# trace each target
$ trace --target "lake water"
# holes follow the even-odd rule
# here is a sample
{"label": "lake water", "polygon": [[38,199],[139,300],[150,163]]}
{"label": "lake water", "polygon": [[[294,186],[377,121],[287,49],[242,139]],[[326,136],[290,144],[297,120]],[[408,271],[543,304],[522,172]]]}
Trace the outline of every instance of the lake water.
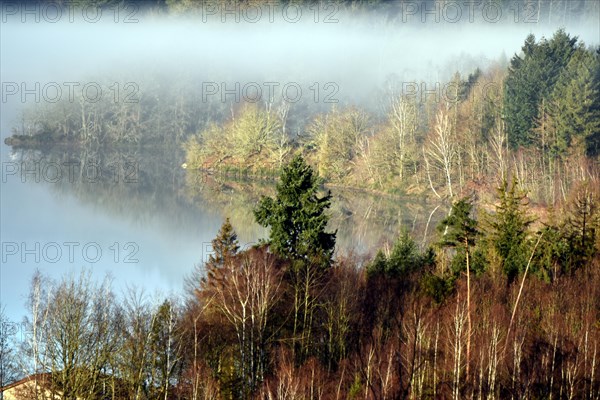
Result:
{"label": "lake water", "polygon": [[[89,267],[98,280],[108,273],[114,278],[114,288],[119,292],[133,285],[145,288],[147,293],[181,293],[185,276],[211,253],[210,242],[226,217],[230,217],[242,245],[249,246],[268,236],[268,231],[254,222],[252,209],[261,195],[274,195],[273,181],[254,182],[242,179],[208,176],[186,171],[180,167],[185,158],[182,150],[164,147],[126,148],[106,150],[57,147],[43,150],[14,150],[3,144],[2,156],[1,223],[2,253],[0,281],[0,300],[11,320],[20,320],[23,314],[29,282],[34,271],[38,269],[54,278],[59,278],[67,272]],[[331,209],[330,228],[338,230],[338,254],[366,255],[395,238],[402,226],[413,232],[418,241],[427,241],[444,208],[436,209],[426,234],[425,229],[430,214],[437,205],[333,188],[334,199]]]}

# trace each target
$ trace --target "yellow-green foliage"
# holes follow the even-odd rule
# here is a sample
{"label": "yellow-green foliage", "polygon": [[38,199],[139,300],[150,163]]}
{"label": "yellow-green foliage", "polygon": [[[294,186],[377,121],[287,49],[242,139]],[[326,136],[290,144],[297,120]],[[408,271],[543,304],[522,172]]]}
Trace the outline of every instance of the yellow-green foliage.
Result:
{"label": "yellow-green foliage", "polygon": [[251,169],[258,169],[276,164],[279,160],[282,130],[282,124],[278,116],[252,104],[243,106],[234,117],[221,126],[212,124],[205,130],[195,137],[187,141],[185,145],[186,153],[186,162],[189,168],[205,168],[209,169],[235,166]]}
{"label": "yellow-green foliage", "polygon": [[353,162],[356,157],[361,139],[366,136],[369,125],[369,119],[366,113],[354,108],[350,108],[341,111],[334,109],[330,113],[317,116],[308,128],[310,139],[307,146],[311,151],[318,166],[319,175],[333,181],[343,181],[352,171]]}

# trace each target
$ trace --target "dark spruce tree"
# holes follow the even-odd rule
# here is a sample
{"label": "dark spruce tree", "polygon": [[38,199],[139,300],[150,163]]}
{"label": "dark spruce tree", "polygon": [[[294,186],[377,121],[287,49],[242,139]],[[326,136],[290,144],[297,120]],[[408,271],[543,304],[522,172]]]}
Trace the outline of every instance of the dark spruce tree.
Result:
{"label": "dark spruce tree", "polygon": [[566,267],[566,272],[570,272],[590,264],[598,250],[596,243],[597,234],[600,230],[600,212],[595,191],[585,184],[578,191],[574,200],[571,204],[571,211],[567,217],[565,229],[569,250],[569,261]]}
{"label": "dark spruce tree", "polygon": [[[597,157],[600,156],[600,129],[597,130],[587,137],[587,149],[588,155]],[[596,69],[594,81],[595,81],[595,86],[600,94],[600,45],[595,50],[595,63]],[[600,95],[596,99],[594,108],[600,115]]]}
{"label": "dark spruce tree", "polygon": [[292,289],[292,317],[287,328],[291,333],[292,348],[295,360],[300,363],[312,356],[320,354],[318,341],[313,340],[313,336],[320,328],[315,316],[322,301],[319,296],[324,292],[325,278],[331,264],[335,243],[336,233],[325,232],[329,217],[325,211],[330,207],[331,193],[322,197],[318,195],[320,180],[311,168],[300,155],[294,157],[290,163],[283,168],[280,179],[276,187],[277,194],[275,198],[263,197],[254,211],[257,222],[266,227],[270,227],[270,237],[267,243],[275,253],[291,262],[287,277]]}
{"label": "dark spruce tree", "polygon": [[451,248],[455,250],[455,254],[452,260],[451,268],[455,275],[466,269],[467,263],[471,264],[469,269],[473,270],[473,252],[479,232],[477,228],[477,221],[471,215],[473,211],[473,203],[467,198],[463,198],[453,204],[449,216],[442,220],[438,226],[438,231],[443,234],[440,243],[441,247]]}
{"label": "dark spruce tree", "polygon": [[[208,277],[213,278],[216,270],[223,267],[225,263],[237,254],[240,248],[236,232],[234,230],[230,222],[229,218],[226,218],[217,235],[211,242],[212,248],[212,254],[210,254],[205,266]],[[197,271],[196,275],[202,276],[201,271]]]}
{"label": "dark spruce tree", "polygon": [[522,49],[522,55],[515,55],[511,60],[508,75],[504,84],[504,114],[509,143],[514,149],[520,145],[526,145],[530,144],[529,131],[532,127],[532,123],[537,111],[536,109],[538,100],[535,88],[536,83],[532,77],[531,59],[533,58],[536,47],[535,38],[532,33],[527,37]]}
{"label": "dark spruce tree", "polygon": [[421,252],[414,240],[407,231],[403,231],[396,240],[388,258],[380,249],[371,263],[367,265],[367,274],[371,277],[383,275],[387,277],[400,277],[422,268],[433,263],[434,255],[432,249],[428,249],[424,252]]}
{"label": "dark spruce tree", "polygon": [[277,194],[275,198],[263,197],[254,211],[256,221],[263,226],[270,227],[270,237],[268,243],[274,252],[287,259],[329,265],[334,251],[336,233],[325,232],[329,217],[325,212],[331,205],[331,196],[329,192],[323,197],[318,197],[320,179],[300,155],[294,157],[290,163],[283,168],[280,179],[276,187]]}
{"label": "dark spruce tree", "polygon": [[511,60],[508,75],[504,83],[504,114],[509,144],[514,148],[521,146],[530,146],[538,143],[533,128],[542,100],[548,100],[559,77],[569,61],[576,48],[577,38],[572,38],[563,30],[558,30],[550,40],[543,39],[536,43],[534,35],[530,34],[527,38],[522,48],[522,55],[515,55]]}
{"label": "dark spruce tree", "polygon": [[226,260],[235,255],[236,255],[239,249],[239,243],[237,238],[237,234],[234,230],[230,222],[229,218],[226,218],[217,235],[211,242],[213,253],[209,256],[208,265],[212,267],[222,267]]}
{"label": "dark spruce tree", "polygon": [[491,217],[489,222],[491,229],[489,237],[491,244],[495,249],[501,260],[503,269],[507,276],[510,282],[516,277],[518,273],[523,272],[526,266],[529,253],[529,226],[534,220],[527,216],[526,209],[525,195],[518,188],[518,182],[516,178],[513,178],[511,186],[505,179],[498,191],[500,200],[500,204],[496,206],[496,212]]}
{"label": "dark spruce tree", "polygon": [[463,198],[453,204],[450,215],[442,221],[437,228],[444,232],[441,242],[442,246],[454,248],[456,253],[452,260],[452,267],[455,277],[465,269],[467,280],[467,320],[466,375],[469,376],[470,356],[472,328],[471,307],[471,283],[470,275],[472,267],[471,257],[472,251],[479,233],[477,229],[477,221],[471,215],[473,208],[471,201],[467,198]]}
{"label": "dark spruce tree", "polygon": [[593,157],[598,155],[598,145],[597,140],[600,129],[600,83],[597,78],[600,67],[600,61],[597,55],[581,46],[576,51],[563,71],[555,86],[552,96],[551,109],[552,116],[556,124],[558,148],[559,155],[566,154],[568,147],[573,147],[578,154],[586,154]]}
{"label": "dark spruce tree", "polygon": [[185,284],[187,292],[191,295],[192,301],[195,301],[195,297],[202,286],[207,283],[207,278],[214,278],[216,270],[223,267],[226,261],[235,256],[238,252],[240,248],[236,233],[231,224],[228,217],[221,227],[215,238],[211,241],[212,249],[212,253],[206,261],[202,260],[200,264],[195,265],[194,269],[189,276],[185,277]]}

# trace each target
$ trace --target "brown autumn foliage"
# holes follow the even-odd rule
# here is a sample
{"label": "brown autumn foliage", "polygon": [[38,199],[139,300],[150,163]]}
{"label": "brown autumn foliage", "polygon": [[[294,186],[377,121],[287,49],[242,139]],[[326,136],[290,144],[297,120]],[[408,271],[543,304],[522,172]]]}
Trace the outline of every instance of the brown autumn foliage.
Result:
{"label": "brown autumn foliage", "polygon": [[[597,253],[593,261],[572,273],[562,275],[552,282],[546,282],[533,275],[526,276],[518,306],[514,309],[523,276],[510,284],[495,272],[487,271],[471,278],[472,325],[469,360],[466,353],[467,339],[466,278],[464,274],[455,281],[453,290],[438,304],[422,290],[422,276],[428,272],[419,271],[400,278],[367,277],[365,269],[348,259],[336,263],[329,272],[312,331],[315,353],[307,359],[300,359],[295,355],[288,326],[290,309],[282,304],[272,307],[271,334],[263,349],[269,356],[262,376],[251,391],[242,395],[237,386],[244,378],[226,381],[224,369],[240,367],[239,360],[227,365],[226,359],[234,360],[237,355],[224,349],[239,346],[226,320],[208,312],[199,318],[199,324],[208,324],[204,336],[198,340],[205,350],[197,355],[200,360],[210,359],[217,350],[221,359],[207,376],[205,369],[199,373],[202,381],[215,384],[220,388],[218,398],[307,399],[496,398],[536,398],[595,399],[600,393],[600,259]],[[252,250],[249,256],[269,261],[272,257],[266,248]],[[271,268],[263,279],[278,279],[283,269]],[[224,347],[206,347],[216,336]],[[284,273],[279,290],[287,291]],[[194,371],[189,369],[187,382],[193,381]],[[212,291],[206,287],[204,297]],[[283,266],[280,262],[273,260],[274,265]]]}

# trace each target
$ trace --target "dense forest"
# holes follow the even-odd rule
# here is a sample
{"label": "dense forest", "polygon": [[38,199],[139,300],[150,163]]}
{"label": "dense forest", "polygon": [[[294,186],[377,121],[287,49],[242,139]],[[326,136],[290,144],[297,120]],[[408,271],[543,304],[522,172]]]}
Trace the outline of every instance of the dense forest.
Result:
{"label": "dense forest", "polygon": [[[62,399],[600,399],[600,47],[591,47],[562,29],[548,37],[526,36],[521,51],[510,58],[439,83],[404,82],[391,77],[379,94],[380,107],[349,101],[288,103],[279,92],[267,101],[227,103],[217,96],[208,101],[195,84],[207,70],[163,77],[151,67],[135,73],[138,85],[122,86],[126,101],[114,102],[109,96],[94,104],[81,98],[28,108],[6,143],[20,149],[69,144],[82,147],[86,158],[102,147],[125,146],[128,161],[142,145],[183,149],[185,160],[158,165],[144,159],[138,194],[124,182],[96,181],[93,189],[78,181],[78,197],[92,203],[122,192],[145,209],[144,197],[163,198],[163,194],[142,171],[154,168],[173,182],[182,180],[190,198],[215,179],[243,178],[274,185],[252,199],[255,206],[245,216],[268,231],[260,243],[248,245],[238,239],[239,227],[227,219],[212,242],[212,254],[190,271],[181,293],[166,297],[151,295],[134,285],[124,294],[116,294],[110,277],[99,283],[89,270],[55,279],[38,272],[32,277],[24,323],[16,325],[6,319],[0,306],[0,387],[28,376],[40,386],[21,389],[23,398],[42,399],[41,388]],[[446,204],[450,212],[436,225],[435,238],[427,242],[406,231],[399,232],[394,242],[367,256],[337,252],[341,237],[331,226],[334,193],[358,189],[384,196],[411,195]],[[535,7],[538,19],[556,23],[568,8],[580,15],[597,11],[598,2],[556,0],[547,2],[493,1],[503,7]],[[408,1],[331,2],[341,9],[361,13],[376,7],[389,23],[399,20]],[[199,10],[191,0],[148,2],[148,13],[189,14]],[[216,204],[232,198],[219,185],[207,202]],[[115,6],[113,1],[81,2],[77,5]],[[105,93],[114,93],[115,87],[106,80]],[[383,228],[364,226],[365,233]],[[422,6],[445,2],[425,1]]]}
{"label": "dense forest", "polygon": [[87,272],[55,282],[40,274],[33,276],[28,304],[27,334],[17,351],[5,340],[1,341],[4,380],[17,371],[44,372],[43,385],[63,398],[299,399],[482,398],[597,398],[600,393],[599,361],[600,325],[600,256],[598,188],[582,183],[566,204],[541,223],[535,219],[514,175],[498,188],[494,211],[478,210],[469,197],[454,202],[450,214],[438,225],[439,239],[424,250],[408,234],[401,234],[392,248],[380,251],[372,260],[333,255],[337,233],[327,231],[331,193],[322,191],[320,178],[301,156],[295,156],[283,169],[274,197],[263,197],[253,211],[257,222],[270,228],[269,239],[250,248],[242,245],[228,219],[214,240],[211,258],[190,273],[183,298],[154,299],[133,287],[122,301],[112,292],[110,279],[96,284]]}
{"label": "dense forest", "polygon": [[600,48],[589,49],[563,31],[557,31],[552,38],[537,41],[533,35],[527,37],[521,53],[513,57],[508,68],[494,67],[487,71],[478,70],[464,78],[457,74],[454,79],[429,94],[411,88],[390,95],[385,115],[377,117],[357,107],[337,107],[313,117],[293,142],[286,133],[287,108],[262,108],[251,105],[243,107],[225,124],[212,124],[199,135],[191,138],[186,144],[188,168],[229,171],[232,167],[260,174],[262,169],[277,170],[291,153],[302,153],[328,183],[393,192],[430,194],[442,198],[452,198],[473,190],[488,192],[504,178],[506,171],[512,170],[534,200],[548,204],[565,200],[573,184],[597,175],[600,146]]}

